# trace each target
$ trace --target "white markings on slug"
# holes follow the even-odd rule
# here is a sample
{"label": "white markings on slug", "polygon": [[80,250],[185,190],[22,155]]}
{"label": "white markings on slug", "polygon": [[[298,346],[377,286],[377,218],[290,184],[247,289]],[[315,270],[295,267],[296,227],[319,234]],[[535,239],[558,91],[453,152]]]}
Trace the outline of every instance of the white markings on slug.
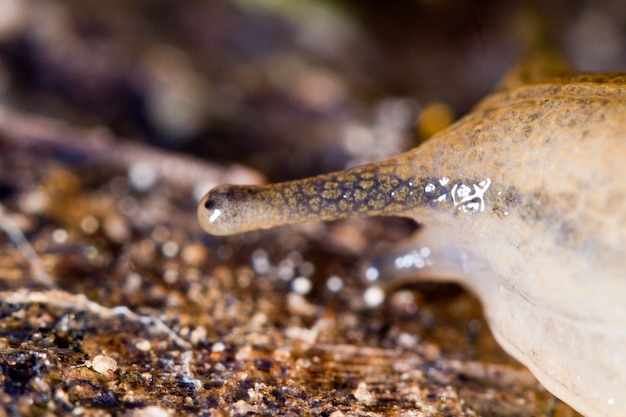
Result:
{"label": "white markings on slug", "polygon": [[[436,182],[429,182],[424,185],[424,192],[429,194],[433,193],[436,195],[442,193],[437,197],[433,196],[433,202],[442,203],[448,200],[448,196],[451,195],[454,207],[462,211],[484,212],[485,204],[484,196],[491,184],[490,177],[477,184],[472,184],[472,187],[462,183],[455,183],[450,191],[447,188],[451,181],[449,177],[442,177]],[[440,189],[438,184],[441,184]]]}
{"label": "white markings on slug", "polygon": [[473,194],[470,187],[464,184],[459,185],[455,184],[451,191],[454,206],[463,211],[472,211],[476,212],[478,211],[483,212],[485,207],[484,195],[491,185],[491,180],[488,178],[482,181],[478,184],[473,184],[474,191]]}
{"label": "white markings on slug", "polygon": [[213,223],[221,216],[222,212],[222,211],[218,209],[214,209],[213,212],[209,218],[209,222],[212,223]]}

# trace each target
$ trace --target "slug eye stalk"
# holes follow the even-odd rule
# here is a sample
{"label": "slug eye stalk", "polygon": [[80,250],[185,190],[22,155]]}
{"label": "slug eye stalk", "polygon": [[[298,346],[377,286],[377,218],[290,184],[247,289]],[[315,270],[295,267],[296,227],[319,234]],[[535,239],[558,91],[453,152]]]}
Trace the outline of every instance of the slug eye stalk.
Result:
{"label": "slug eye stalk", "polygon": [[203,229],[210,234],[219,235],[231,234],[283,225],[313,221],[322,221],[353,217],[366,217],[378,215],[407,215],[407,209],[420,207],[426,203],[422,181],[401,178],[387,165],[366,165],[349,170],[300,180],[270,185],[256,186],[241,186],[225,185],[214,188],[203,198],[198,207],[198,218]]}
{"label": "slug eye stalk", "polygon": [[431,164],[414,167],[409,163],[414,159],[405,154],[384,162],[357,167],[352,169],[289,182],[258,186],[225,185],[214,188],[200,202],[197,213],[200,224],[207,233],[215,235],[226,235],[290,224],[314,221],[323,221],[354,217],[389,216],[407,216],[419,221],[426,221],[436,212],[453,212],[457,210],[480,213],[485,211],[485,194],[491,187],[491,178],[473,181],[466,179],[467,184],[458,178],[437,177]]}

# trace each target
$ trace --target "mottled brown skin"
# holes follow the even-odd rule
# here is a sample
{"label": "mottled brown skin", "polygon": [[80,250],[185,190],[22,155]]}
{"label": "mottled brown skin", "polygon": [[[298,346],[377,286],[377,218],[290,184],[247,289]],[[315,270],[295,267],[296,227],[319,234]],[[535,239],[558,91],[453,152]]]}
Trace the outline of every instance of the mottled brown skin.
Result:
{"label": "mottled brown skin", "polygon": [[421,146],[387,161],[309,179],[266,186],[222,186],[211,191],[199,204],[198,215],[202,227],[211,234],[228,234],[298,222],[378,215],[408,216],[426,225],[425,232],[404,248],[428,247],[433,254],[428,267],[415,273],[431,278],[453,275],[480,297],[495,336],[507,351],[528,366],[548,389],[587,416],[626,416],[626,162],[626,74],[595,74],[563,77],[500,91],[482,101],[473,112]]}

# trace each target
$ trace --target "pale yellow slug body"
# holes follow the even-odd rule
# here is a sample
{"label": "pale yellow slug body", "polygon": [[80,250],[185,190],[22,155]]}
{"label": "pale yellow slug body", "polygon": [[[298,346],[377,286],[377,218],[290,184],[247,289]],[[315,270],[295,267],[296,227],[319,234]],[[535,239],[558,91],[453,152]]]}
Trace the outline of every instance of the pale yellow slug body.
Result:
{"label": "pale yellow slug body", "polygon": [[299,181],[259,187],[229,186],[214,188],[198,206],[199,223],[209,233],[226,234],[296,222],[377,215],[408,216],[426,225],[425,234],[416,237],[409,247],[429,249],[418,256],[432,256],[429,267],[418,273],[426,277],[451,276],[472,289],[481,299],[492,330],[504,348],[533,371],[549,390],[588,416],[626,416],[626,74],[601,74],[575,76],[513,88],[490,96],[477,106],[476,110],[419,147],[390,160],[341,172]]}

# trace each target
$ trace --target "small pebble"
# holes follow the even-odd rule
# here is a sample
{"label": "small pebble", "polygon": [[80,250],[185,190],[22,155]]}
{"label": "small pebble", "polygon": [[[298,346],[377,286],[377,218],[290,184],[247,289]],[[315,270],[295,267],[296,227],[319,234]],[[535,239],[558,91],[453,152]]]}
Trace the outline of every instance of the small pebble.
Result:
{"label": "small pebble", "polygon": [[134,410],[131,417],[171,417],[172,413],[168,410],[159,406],[150,406],[143,408]]}
{"label": "small pebble", "polygon": [[138,341],[135,345],[136,348],[141,351],[146,352],[150,351],[152,348],[150,341],[143,339],[145,340]]}
{"label": "small pebble", "polygon": [[375,399],[371,392],[369,391],[365,382],[360,382],[357,388],[353,394],[357,401],[366,405],[370,405],[374,403]]}
{"label": "small pebble", "polygon": [[91,368],[95,371],[99,373],[108,377],[112,377],[114,373],[118,367],[117,362],[114,358],[104,355],[96,355],[91,362]]}

